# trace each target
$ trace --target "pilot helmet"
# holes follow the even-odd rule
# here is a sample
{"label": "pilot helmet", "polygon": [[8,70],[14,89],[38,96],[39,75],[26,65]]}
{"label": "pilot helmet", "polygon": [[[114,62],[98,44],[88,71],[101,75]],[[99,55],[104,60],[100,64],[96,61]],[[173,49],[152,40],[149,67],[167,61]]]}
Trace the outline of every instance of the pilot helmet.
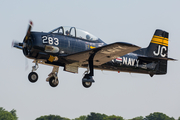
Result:
{"label": "pilot helmet", "polygon": [[69,31],[67,29],[66,34],[67,35],[69,35]]}
{"label": "pilot helmet", "polygon": [[88,35],[86,35],[86,39],[90,40],[90,36]]}

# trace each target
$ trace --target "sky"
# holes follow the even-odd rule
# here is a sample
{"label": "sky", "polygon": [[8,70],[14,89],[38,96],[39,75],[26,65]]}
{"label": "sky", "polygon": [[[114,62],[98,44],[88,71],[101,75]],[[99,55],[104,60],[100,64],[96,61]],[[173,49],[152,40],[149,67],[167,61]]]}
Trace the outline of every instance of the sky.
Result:
{"label": "sky", "polygon": [[[22,1],[18,0],[0,0],[0,30],[1,36],[0,53],[1,57],[0,62],[0,106],[9,111],[13,109],[17,110],[17,115],[20,120],[32,120],[44,115],[54,114],[72,119],[83,115],[87,115],[93,112],[111,115],[116,115],[128,119],[139,116],[146,116],[154,112],[161,112],[171,117],[177,118],[180,117],[180,76],[179,71],[180,65],[180,61],[168,61],[168,71],[166,75],[155,75],[153,78],[145,74],[141,74],[95,70],[94,77],[95,82],[91,87],[87,89],[83,87],[81,82],[83,74],[86,69],[80,68],[78,74],[75,74],[63,71],[63,68],[61,67],[58,74],[60,84],[55,88],[50,87],[48,82],[45,81],[48,75],[52,70],[51,66],[40,65],[37,71],[39,78],[35,84],[28,81],[28,75],[31,71],[34,64],[30,59],[25,58],[21,50],[10,47],[13,40],[22,42],[27,30],[29,19],[34,23],[32,31],[42,31],[47,32],[60,26],[74,26],[85,30],[100,38],[108,44],[116,42],[128,42],[139,46],[143,48],[148,46],[154,33],[155,29],[161,29],[169,32],[169,41],[168,56],[180,60],[179,50],[180,40],[180,18],[179,14],[180,8],[180,0],[151,0],[147,1],[141,0],[88,0],[54,0],[50,1],[46,0],[26,0]],[[27,63],[29,67],[25,70]]]}

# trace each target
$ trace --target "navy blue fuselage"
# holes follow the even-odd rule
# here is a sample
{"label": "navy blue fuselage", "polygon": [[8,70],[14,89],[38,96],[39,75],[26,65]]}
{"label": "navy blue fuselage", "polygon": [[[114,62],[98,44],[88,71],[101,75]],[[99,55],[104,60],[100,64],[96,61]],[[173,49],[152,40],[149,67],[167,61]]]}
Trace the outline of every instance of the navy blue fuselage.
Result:
{"label": "navy blue fuselage", "polygon": [[[35,32],[31,32],[31,34],[27,43],[27,48],[23,50],[25,56],[31,59],[41,59],[46,60],[46,64],[58,65],[59,66],[64,66],[67,64],[71,64],[71,61],[66,61],[68,60],[63,59],[64,56],[72,54],[77,53],[96,48],[106,45],[107,44],[100,39],[95,40],[91,40],[85,39],[79,37],[73,36],[69,36],[58,33],[53,33]],[[144,73],[152,75],[157,74],[166,74],[167,71],[166,68],[161,69],[163,64],[163,66],[167,66],[167,60],[163,60],[147,58],[141,56],[145,56],[145,51],[146,53],[147,49],[143,48],[130,53],[129,53],[123,56],[119,56],[119,57],[101,65],[95,66],[93,67],[96,69],[106,70],[115,71],[127,72],[140,73]],[[59,51],[58,53],[48,52],[50,53],[46,52],[45,48],[47,44],[48,45],[56,47],[60,50]],[[57,56],[58,56],[58,60],[56,61],[51,61],[53,62],[48,61],[50,55]],[[85,64],[84,64],[79,67],[86,67],[89,65]],[[150,43],[153,44],[155,43]],[[155,50],[157,49],[156,47]]]}

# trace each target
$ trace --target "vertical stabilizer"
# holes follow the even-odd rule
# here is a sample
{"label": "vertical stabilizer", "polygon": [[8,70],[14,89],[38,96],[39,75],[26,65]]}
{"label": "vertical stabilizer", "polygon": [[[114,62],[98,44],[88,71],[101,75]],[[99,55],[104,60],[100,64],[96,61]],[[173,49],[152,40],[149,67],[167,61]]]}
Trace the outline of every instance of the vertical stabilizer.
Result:
{"label": "vertical stabilizer", "polygon": [[[168,36],[169,36],[168,32],[158,29],[157,29],[154,34],[150,43],[146,50],[146,54],[148,57],[159,58],[167,58],[168,56]],[[166,74],[167,72],[167,61],[166,59],[162,60],[164,59],[159,59],[158,61],[158,65],[157,65],[155,74]]]}
{"label": "vertical stabilizer", "polygon": [[147,51],[146,55],[149,57],[164,57],[162,58],[166,57],[167,59],[168,55],[168,36],[169,36],[168,32],[161,30],[157,29],[154,34],[154,36],[153,36],[151,41],[148,47],[147,46]]}

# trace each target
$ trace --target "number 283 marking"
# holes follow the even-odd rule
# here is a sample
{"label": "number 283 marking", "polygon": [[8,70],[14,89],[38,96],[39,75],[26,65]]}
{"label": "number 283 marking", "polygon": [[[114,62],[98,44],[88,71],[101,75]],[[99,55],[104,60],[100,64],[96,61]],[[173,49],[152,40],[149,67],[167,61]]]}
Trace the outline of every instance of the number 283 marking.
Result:
{"label": "number 283 marking", "polygon": [[59,40],[60,39],[51,37],[43,36],[42,37],[42,41],[43,43],[47,43],[51,45],[55,44],[53,45],[59,45]]}

